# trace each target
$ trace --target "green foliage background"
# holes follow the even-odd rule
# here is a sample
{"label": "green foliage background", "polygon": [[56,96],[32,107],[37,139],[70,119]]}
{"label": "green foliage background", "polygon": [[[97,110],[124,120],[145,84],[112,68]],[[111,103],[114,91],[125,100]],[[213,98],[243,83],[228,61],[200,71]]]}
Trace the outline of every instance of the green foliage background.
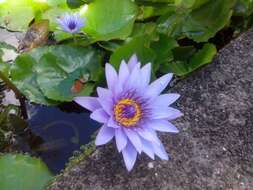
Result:
{"label": "green foliage background", "polygon": [[[108,61],[116,67],[118,67],[122,59],[128,60],[131,55],[136,54],[142,63],[152,62],[154,77],[171,71],[178,76],[185,76],[204,65],[210,63],[216,54],[218,48],[222,47],[228,41],[252,25],[253,1],[249,0],[125,0],[51,0],[43,1],[27,0],[10,0],[0,3],[0,26],[15,31],[26,31],[31,21],[38,22],[43,19],[49,19],[49,28],[57,42],[53,45],[34,49],[30,52],[21,55],[15,60],[10,68],[0,62],[0,68],[29,100],[33,102],[48,105],[54,105],[66,101],[72,101],[73,97],[81,95],[88,95],[94,92],[94,87],[104,82],[103,77],[104,64]],[[83,17],[87,17],[87,22],[80,34],[76,35],[74,41],[73,36],[61,31],[55,19],[67,12],[78,13]],[[80,92],[76,93],[71,91],[73,84],[81,78],[86,80]]]}

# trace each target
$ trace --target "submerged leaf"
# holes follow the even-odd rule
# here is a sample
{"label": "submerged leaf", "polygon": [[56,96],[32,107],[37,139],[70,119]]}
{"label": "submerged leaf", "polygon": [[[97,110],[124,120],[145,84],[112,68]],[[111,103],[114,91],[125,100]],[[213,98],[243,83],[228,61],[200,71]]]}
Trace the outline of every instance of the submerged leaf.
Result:
{"label": "submerged leaf", "polygon": [[26,33],[24,39],[22,39],[19,45],[18,50],[21,51],[29,51],[34,48],[41,46],[47,43],[49,31],[49,21],[47,20],[42,20],[40,21],[35,23],[31,25],[31,26]]}

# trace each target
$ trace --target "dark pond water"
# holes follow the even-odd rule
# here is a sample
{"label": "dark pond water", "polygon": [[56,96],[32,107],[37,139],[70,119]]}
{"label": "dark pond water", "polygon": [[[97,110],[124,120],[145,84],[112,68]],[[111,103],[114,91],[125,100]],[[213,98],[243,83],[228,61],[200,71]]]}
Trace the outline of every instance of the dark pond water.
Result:
{"label": "dark pond water", "polygon": [[91,120],[89,116],[91,114],[80,107],[72,103],[57,107],[49,107],[37,105],[27,104],[28,122],[33,134],[37,136],[36,140],[33,144],[32,150],[39,156],[41,157],[43,161],[47,164],[50,170],[54,173],[58,173],[62,169],[64,169],[65,165],[75,150],[79,150],[80,146],[87,144],[90,140],[91,135],[100,127],[100,124]]}

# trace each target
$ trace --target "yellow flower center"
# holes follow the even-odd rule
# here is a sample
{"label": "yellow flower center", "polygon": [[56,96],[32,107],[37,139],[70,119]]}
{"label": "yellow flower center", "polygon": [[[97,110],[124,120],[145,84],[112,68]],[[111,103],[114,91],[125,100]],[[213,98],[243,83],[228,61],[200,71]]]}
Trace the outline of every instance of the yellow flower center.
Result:
{"label": "yellow flower center", "polygon": [[114,107],[114,116],[116,121],[121,125],[127,127],[133,126],[140,120],[142,113],[140,105],[133,100],[128,98],[118,101],[117,103]]}

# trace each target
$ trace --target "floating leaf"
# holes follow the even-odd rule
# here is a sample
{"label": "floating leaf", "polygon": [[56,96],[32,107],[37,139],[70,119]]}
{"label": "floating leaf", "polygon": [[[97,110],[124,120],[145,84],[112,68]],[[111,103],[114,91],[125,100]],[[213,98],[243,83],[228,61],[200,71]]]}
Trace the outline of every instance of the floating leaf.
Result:
{"label": "floating leaf", "polygon": [[135,54],[138,56],[139,60],[142,64],[145,64],[149,62],[153,62],[155,59],[156,55],[154,51],[149,47],[150,45],[150,40],[148,35],[144,35],[142,36],[138,36],[133,38],[127,43],[123,45],[117,49],[115,51],[111,56],[110,61],[111,64],[118,68],[120,64],[122,59],[127,60],[134,54]]}
{"label": "floating leaf", "polygon": [[158,70],[160,65],[166,64],[171,61],[173,60],[172,48],[173,49],[176,47],[178,47],[177,41],[173,39],[168,37],[167,35],[161,34],[159,36],[159,40],[151,43],[151,47],[155,52],[157,56],[154,62],[153,68],[155,72],[156,71]]}
{"label": "floating leaf", "polygon": [[191,58],[186,58],[179,60],[175,60],[172,62],[166,65],[166,69],[164,66],[164,72],[165,70],[167,71],[169,70],[176,74],[176,75],[181,76],[188,74],[202,66],[211,62],[213,58],[216,54],[216,47],[212,44],[205,44],[202,49],[201,49],[194,54],[195,49],[193,47],[191,51],[187,51],[189,52],[187,56]]}
{"label": "floating leaf", "polygon": [[158,22],[159,23],[158,28],[160,32],[165,33],[171,37],[181,38],[185,36],[197,42],[204,42],[212,37],[220,30],[226,25],[228,24],[230,19],[232,15],[233,7],[236,1],[232,0],[219,0],[213,1],[209,0],[208,2],[203,4],[201,3],[197,6],[202,5],[196,9],[192,10],[188,8],[194,5],[194,4],[181,10],[177,9],[168,13],[160,18]]}
{"label": "floating leaf", "polygon": [[87,9],[83,14],[81,9],[82,16],[87,18],[86,26],[82,30],[93,38],[98,41],[106,41],[112,39],[124,39],[131,34],[132,29],[135,18],[137,14],[137,8],[135,4],[130,0],[96,0],[88,5],[87,4]]}
{"label": "floating leaf", "polygon": [[8,154],[0,156],[0,184],[1,190],[44,190],[47,185],[52,178],[52,175],[45,164],[40,160],[36,158],[33,158],[27,155],[23,155],[19,154],[16,155],[12,154]]}
{"label": "floating leaf", "polygon": [[12,82],[16,85],[19,90],[31,101],[37,103],[48,105],[56,104],[57,102],[49,100],[50,99],[46,98],[40,89],[36,79],[37,78],[36,73],[33,67],[36,62],[36,60],[31,57],[31,56],[27,54],[23,54],[23,55],[18,56],[11,68],[11,69],[10,73]]}
{"label": "floating leaf", "polygon": [[31,0],[5,0],[7,1],[0,2],[0,26],[2,26],[15,31],[25,31],[27,28],[30,22],[32,21],[36,14],[46,9],[47,9],[48,5],[46,2],[35,1]]}
{"label": "floating leaf", "polygon": [[[38,64],[36,64],[35,69],[38,74],[37,79],[39,86],[45,95],[46,96],[51,99],[61,101],[72,101],[73,97],[83,95],[88,95],[92,92],[93,88],[93,84],[90,83],[90,81],[97,81],[99,78],[100,70],[102,69],[101,62],[101,57],[98,52],[90,48],[83,49],[75,47],[67,46],[52,46],[44,49],[37,50],[37,55],[34,51],[33,54],[37,59],[39,58]],[[75,93],[71,90],[76,80],[84,80],[85,83],[79,93]],[[43,53],[40,55],[38,54]]]}
{"label": "floating leaf", "polygon": [[82,5],[85,4],[84,0],[67,0],[67,3],[69,7],[73,9],[74,8],[78,8]]}
{"label": "floating leaf", "polygon": [[[60,103],[56,101],[72,101],[74,96],[89,95],[92,91],[94,86],[92,82],[98,81],[100,78],[102,68],[101,63],[101,57],[98,52],[90,48],[83,48],[64,45],[58,46],[49,46],[35,49],[29,53],[18,56],[11,69],[11,78],[13,82],[28,99],[33,102],[42,104],[51,105]],[[73,90],[73,86],[76,80],[80,80],[85,81],[81,89],[77,91]]]}

